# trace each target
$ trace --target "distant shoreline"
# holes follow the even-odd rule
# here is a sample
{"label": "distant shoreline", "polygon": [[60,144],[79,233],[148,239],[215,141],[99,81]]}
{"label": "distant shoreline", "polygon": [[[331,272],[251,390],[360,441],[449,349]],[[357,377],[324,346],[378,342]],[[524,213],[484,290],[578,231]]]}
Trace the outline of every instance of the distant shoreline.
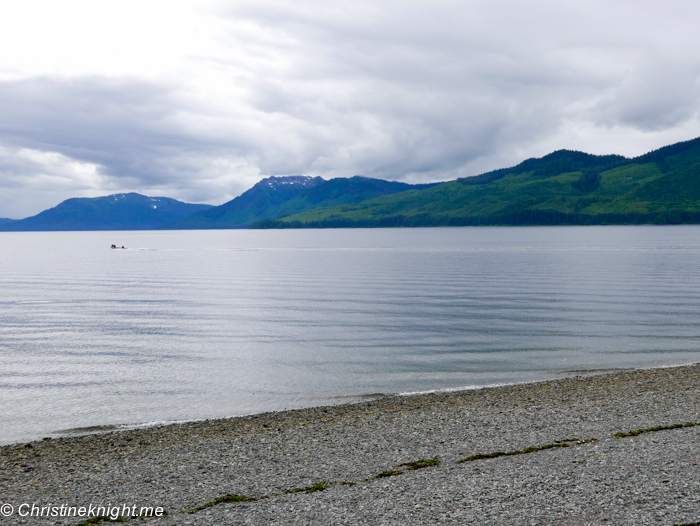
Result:
{"label": "distant shoreline", "polygon": [[198,231],[205,232],[217,231],[286,230],[331,230],[335,229],[358,230],[439,228],[520,228],[543,227],[661,227],[696,226],[700,225],[700,219],[698,222],[678,223],[656,223],[652,222],[630,223],[539,223],[525,224],[488,223],[460,224],[417,224],[388,226],[384,225],[360,226],[349,224],[343,226],[307,224],[301,225],[285,223],[284,226],[265,226],[267,222],[261,226],[253,226],[249,228],[199,228],[177,229],[107,229],[103,230],[95,229],[67,230],[21,230],[13,231],[0,229],[0,234],[64,233],[93,233],[102,232],[106,233],[159,232],[194,232]]}
{"label": "distant shoreline", "polygon": [[675,212],[636,214],[602,214],[598,215],[572,214],[545,211],[539,212],[527,212],[506,216],[428,217],[399,215],[374,219],[361,220],[335,219],[312,221],[286,221],[282,219],[265,219],[252,225],[250,229],[300,229],[341,228],[402,228],[425,227],[459,227],[472,226],[476,227],[499,226],[615,226],[628,225],[632,226],[647,225],[693,225],[700,224],[700,212]]}

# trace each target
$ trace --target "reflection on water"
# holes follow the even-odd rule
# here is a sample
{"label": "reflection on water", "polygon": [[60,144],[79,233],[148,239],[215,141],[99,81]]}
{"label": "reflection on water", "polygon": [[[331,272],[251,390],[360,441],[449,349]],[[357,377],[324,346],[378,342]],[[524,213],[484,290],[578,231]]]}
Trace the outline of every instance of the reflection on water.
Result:
{"label": "reflection on water", "polygon": [[[700,250],[700,226],[648,227],[470,228],[257,231],[0,233],[0,283],[0,443],[32,438],[63,429],[213,417],[345,401],[371,393],[394,393],[532,380],[607,368],[686,363],[700,359],[700,287],[697,279]],[[110,251],[111,243],[128,246],[128,250]]]}

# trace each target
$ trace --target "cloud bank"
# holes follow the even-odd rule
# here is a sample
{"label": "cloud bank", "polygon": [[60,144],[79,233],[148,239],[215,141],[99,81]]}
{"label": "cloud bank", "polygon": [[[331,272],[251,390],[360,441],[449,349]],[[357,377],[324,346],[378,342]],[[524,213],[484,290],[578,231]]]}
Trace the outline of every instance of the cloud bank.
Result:
{"label": "cloud bank", "polygon": [[225,203],[264,176],[302,174],[327,177],[361,175],[411,182],[447,180],[505,166],[561,148],[635,156],[662,145],[700,136],[700,39],[694,22],[700,19],[700,4],[692,1],[572,1],[367,1],[264,0],[227,2],[89,2],[70,0],[58,4],[36,0],[10,8],[0,24],[0,168],[0,217],[27,217],[70,197],[133,191],[196,202]]}

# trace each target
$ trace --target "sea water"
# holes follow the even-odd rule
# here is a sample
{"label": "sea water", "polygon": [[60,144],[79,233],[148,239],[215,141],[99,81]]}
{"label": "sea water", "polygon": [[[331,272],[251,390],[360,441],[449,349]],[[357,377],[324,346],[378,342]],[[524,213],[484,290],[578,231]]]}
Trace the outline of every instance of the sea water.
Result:
{"label": "sea water", "polygon": [[598,227],[497,227],[473,228],[176,231],[0,233],[0,444],[32,439],[80,429],[209,418],[357,400],[369,395],[471,387],[537,380],[615,368],[671,365],[700,361],[700,226],[602,226]]}

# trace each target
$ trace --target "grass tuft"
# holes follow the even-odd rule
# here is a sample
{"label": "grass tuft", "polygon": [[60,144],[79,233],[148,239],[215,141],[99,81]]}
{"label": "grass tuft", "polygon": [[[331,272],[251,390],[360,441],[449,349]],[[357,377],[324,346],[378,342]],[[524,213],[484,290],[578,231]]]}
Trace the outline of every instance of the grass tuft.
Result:
{"label": "grass tuft", "polygon": [[440,459],[436,457],[432,459],[421,459],[414,462],[410,462],[401,464],[396,467],[406,467],[410,470],[414,470],[421,469],[433,466],[436,466],[440,464]]}
{"label": "grass tuft", "polygon": [[325,490],[330,484],[321,482],[307,487],[297,488],[284,492],[288,494],[301,493],[311,493]]}
{"label": "grass tuft", "polygon": [[129,522],[129,520],[123,517],[117,517],[116,519],[108,516],[99,516],[97,517],[93,517],[81,522],[76,524],[75,526],[88,526],[93,524],[97,524],[105,522]]}
{"label": "grass tuft", "polygon": [[618,433],[612,436],[616,439],[620,439],[620,438],[637,436],[641,434],[652,432],[682,428],[700,426],[700,422],[690,422],[683,424],[677,424],[666,426],[657,426],[649,428],[633,430],[633,431]]}
{"label": "grass tuft", "polygon": [[400,475],[404,473],[402,471],[390,470],[391,471],[386,471],[379,474],[375,477],[373,477],[377,479]]}
{"label": "grass tuft", "polygon": [[499,457],[516,455],[527,454],[550,449],[571,447],[593,442],[599,442],[594,437],[593,439],[583,440],[577,440],[576,442],[564,441],[556,441],[551,444],[543,445],[544,446],[529,447],[522,450],[503,452],[496,452],[483,454],[479,454],[464,458],[456,462],[457,464],[483,459],[497,458]]}
{"label": "grass tuft", "polygon": [[189,511],[189,513],[194,513],[216,505],[224,503],[241,502],[253,502],[259,500],[256,498],[250,497],[243,495],[234,494],[230,494],[213,500],[202,505]]}

